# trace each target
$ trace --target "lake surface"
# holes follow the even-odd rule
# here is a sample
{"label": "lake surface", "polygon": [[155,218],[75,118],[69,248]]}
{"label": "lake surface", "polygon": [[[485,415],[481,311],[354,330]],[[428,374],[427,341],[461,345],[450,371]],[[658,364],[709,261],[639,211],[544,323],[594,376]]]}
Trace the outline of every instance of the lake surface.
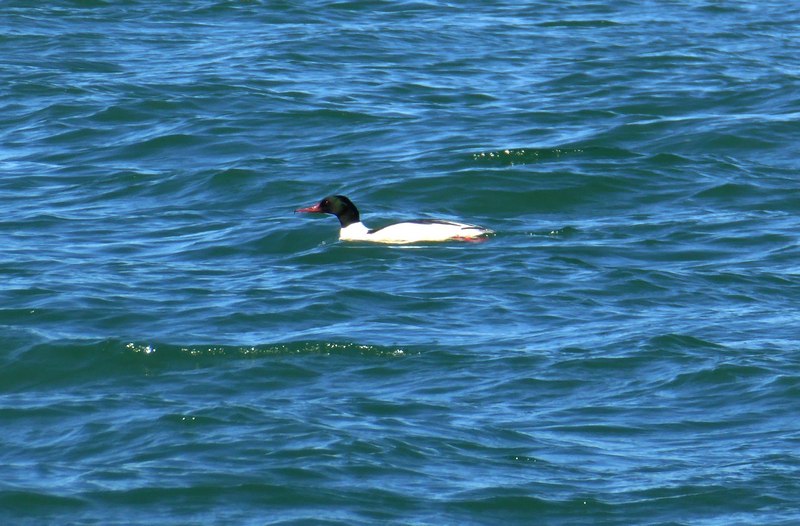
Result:
{"label": "lake surface", "polygon": [[[800,248],[800,8],[791,3],[689,0],[634,2],[220,1],[86,1],[0,3],[0,237],[0,522],[4,524],[320,524],[787,525],[800,523]],[[337,220],[292,213],[330,194],[349,195],[370,227],[413,218],[441,218],[480,224],[498,233],[484,243],[387,246],[339,242]]]}

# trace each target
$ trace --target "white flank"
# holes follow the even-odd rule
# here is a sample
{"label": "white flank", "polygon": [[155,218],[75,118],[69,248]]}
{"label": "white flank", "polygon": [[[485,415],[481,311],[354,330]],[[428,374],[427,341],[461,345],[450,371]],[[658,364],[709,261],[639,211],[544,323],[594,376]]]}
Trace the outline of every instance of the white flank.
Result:
{"label": "white flank", "polygon": [[394,244],[403,244],[419,242],[438,242],[456,239],[475,239],[493,233],[492,231],[478,226],[446,221],[441,222],[427,222],[423,223],[411,222],[399,223],[371,231],[361,222],[352,224],[340,230],[340,239],[344,241],[364,241]]}

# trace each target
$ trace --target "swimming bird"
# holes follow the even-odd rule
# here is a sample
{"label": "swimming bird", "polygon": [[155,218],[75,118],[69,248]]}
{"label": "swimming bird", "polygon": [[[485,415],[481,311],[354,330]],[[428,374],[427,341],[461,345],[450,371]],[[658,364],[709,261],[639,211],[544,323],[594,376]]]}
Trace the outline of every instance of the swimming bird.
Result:
{"label": "swimming bird", "polygon": [[294,212],[311,213],[323,213],[335,215],[341,224],[339,239],[345,241],[365,241],[389,244],[404,244],[420,242],[461,241],[484,241],[488,235],[494,234],[492,230],[474,225],[444,220],[423,219],[398,223],[377,229],[370,229],[361,222],[358,210],[354,204],[344,195],[332,195],[324,198],[316,205],[298,209]]}

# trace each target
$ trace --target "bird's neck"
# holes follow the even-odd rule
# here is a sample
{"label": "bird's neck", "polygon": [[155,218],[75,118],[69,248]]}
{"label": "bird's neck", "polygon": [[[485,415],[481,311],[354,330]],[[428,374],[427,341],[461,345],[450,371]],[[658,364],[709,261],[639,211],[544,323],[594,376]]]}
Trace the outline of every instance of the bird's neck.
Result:
{"label": "bird's neck", "polygon": [[346,228],[349,226],[360,222],[359,212],[355,209],[348,209],[343,212],[337,216],[340,222],[341,228]]}

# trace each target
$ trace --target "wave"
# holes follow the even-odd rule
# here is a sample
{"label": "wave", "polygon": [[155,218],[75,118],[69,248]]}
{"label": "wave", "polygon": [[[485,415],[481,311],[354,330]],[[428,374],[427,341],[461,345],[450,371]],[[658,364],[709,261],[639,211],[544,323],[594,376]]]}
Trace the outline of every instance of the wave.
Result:
{"label": "wave", "polygon": [[470,157],[475,161],[511,165],[526,164],[576,156],[584,156],[595,159],[618,159],[638,157],[637,153],[621,148],[593,146],[578,147],[566,146],[564,147],[542,148],[511,148],[500,150],[492,150],[473,153]]}
{"label": "wave", "polygon": [[6,391],[14,391],[34,386],[74,385],[95,380],[129,376],[132,372],[138,375],[144,370],[195,367],[212,367],[220,361],[264,358],[269,357],[279,358],[314,355],[371,358],[402,358],[414,352],[402,347],[361,344],[356,342],[316,341],[296,341],[248,346],[207,344],[190,344],[186,345],[157,342],[134,342],[115,339],[100,340],[65,340],[21,346],[14,352],[4,354],[0,359],[0,383]]}

